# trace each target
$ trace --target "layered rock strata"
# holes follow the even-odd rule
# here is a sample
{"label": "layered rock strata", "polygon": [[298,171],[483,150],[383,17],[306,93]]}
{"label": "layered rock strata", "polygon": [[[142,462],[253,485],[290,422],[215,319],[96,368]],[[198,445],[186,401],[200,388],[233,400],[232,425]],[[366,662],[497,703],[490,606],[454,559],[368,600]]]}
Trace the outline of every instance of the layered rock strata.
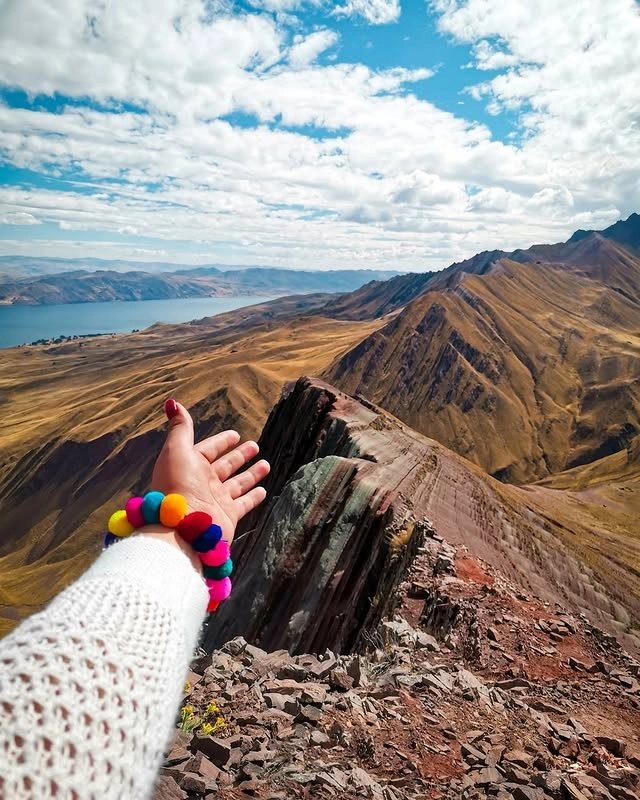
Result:
{"label": "layered rock strata", "polygon": [[261,452],[273,465],[267,483],[268,499],[238,533],[234,551],[236,566],[234,596],[211,617],[204,644],[209,651],[239,634],[266,649],[286,648],[292,653],[321,652],[328,647],[341,653],[351,652],[370,636],[383,616],[393,610],[393,590],[403,578],[425,533],[434,529],[454,544],[465,544],[526,591],[532,591],[546,601],[563,602],[609,630],[624,635],[631,650],[638,645],[627,613],[589,571],[566,551],[548,521],[527,504],[527,491],[500,484],[454,453],[410,429],[375,405],[349,397],[317,379],[303,378],[287,388],[269,417],[260,440]]}
{"label": "layered rock strata", "polygon": [[[401,518],[392,506],[406,471],[401,462],[389,463],[367,438],[366,427],[380,416],[347,397],[341,397],[337,414],[338,395],[327,385],[302,379],[287,390],[270,415],[260,440],[261,454],[272,463],[272,472],[267,480],[268,502],[240,529],[235,547],[235,595],[243,601],[226,603],[211,619],[205,642],[209,649],[240,634],[267,647],[285,647],[292,652],[319,651],[328,646],[347,653],[388,613],[390,597],[415,553],[426,524],[405,520],[411,530],[406,547],[395,549],[389,544],[400,534]],[[354,436],[353,422],[363,429],[359,438]]]}

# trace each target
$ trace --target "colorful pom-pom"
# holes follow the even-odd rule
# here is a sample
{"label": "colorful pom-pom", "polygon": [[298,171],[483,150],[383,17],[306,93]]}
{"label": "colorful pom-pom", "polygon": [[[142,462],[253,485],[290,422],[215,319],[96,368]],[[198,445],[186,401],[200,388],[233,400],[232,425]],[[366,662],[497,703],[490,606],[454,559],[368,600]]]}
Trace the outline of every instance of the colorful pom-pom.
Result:
{"label": "colorful pom-pom", "polygon": [[160,522],[160,509],[162,502],[164,499],[164,494],[157,491],[152,491],[145,494],[141,507],[141,511],[146,525],[157,524]]}
{"label": "colorful pom-pom", "polygon": [[213,549],[206,552],[200,553],[200,559],[203,565],[215,567],[222,565],[230,558],[230,548],[229,543],[222,538]]}
{"label": "colorful pom-pom", "polygon": [[231,575],[233,570],[233,562],[230,558],[221,565],[217,566],[204,566],[203,570],[204,578],[212,580],[221,580]]}
{"label": "colorful pom-pom", "polygon": [[212,550],[218,543],[222,537],[222,532],[221,527],[215,524],[211,524],[198,538],[191,542],[193,549],[200,553]]}
{"label": "colorful pom-pom", "polygon": [[108,526],[109,532],[119,537],[125,537],[130,535],[135,529],[130,523],[127,518],[125,510],[121,509],[113,513],[109,519]]}
{"label": "colorful pom-pom", "polygon": [[210,600],[220,602],[226,599],[230,596],[232,587],[231,580],[227,577],[219,581],[213,581],[208,585]]}
{"label": "colorful pom-pom", "polygon": [[128,500],[124,509],[120,509],[111,515],[108,525],[109,532],[104,537],[104,548],[109,547],[122,538],[128,536],[137,529],[148,525],[161,523],[165,527],[175,528],[178,534],[197,551],[203,564],[203,572],[209,593],[208,612],[214,612],[221,602],[229,597],[233,586],[229,577],[233,570],[233,563],[230,557],[230,544],[222,538],[222,530],[219,525],[213,523],[211,515],[201,511],[187,513],[187,503],[184,497],[176,493],[166,495],[157,491],[150,491],[143,497],[133,497]]}
{"label": "colorful pom-pom", "polygon": [[136,529],[143,527],[146,523],[141,508],[143,501],[143,497],[132,497],[127,502],[125,506],[125,510],[128,520],[132,526]]}
{"label": "colorful pom-pom", "polygon": [[172,493],[165,496],[161,504],[160,511],[160,521],[162,525],[171,528],[176,528],[181,521],[187,514],[187,503],[185,498],[181,494]]}
{"label": "colorful pom-pom", "polygon": [[177,532],[186,542],[191,543],[203,534],[212,524],[212,518],[208,513],[200,511],[195,511],[186,515],[177,526]]}

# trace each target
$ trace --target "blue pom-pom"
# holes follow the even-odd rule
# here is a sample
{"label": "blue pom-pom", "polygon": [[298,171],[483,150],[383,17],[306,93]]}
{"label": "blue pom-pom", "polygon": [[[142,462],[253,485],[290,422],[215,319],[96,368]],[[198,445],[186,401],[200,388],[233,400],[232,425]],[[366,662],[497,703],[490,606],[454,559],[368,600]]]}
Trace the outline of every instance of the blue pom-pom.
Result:
{"label": "blue pom-pom", "polygon": [[116,542],[121,538],[109,532],[104,536],[104,547],[107,548]]}
{"label": "blue pom-pom", "polygon": [[214,523],[210,525],[208,529],[192,543],[192,548],[198,552],[207,552],[215,547],[222,537],[222,531],[220,527]]}
{"label": "blue pom-pom", "polygon": [[144,497],[140,509],[146,524],[159,524],[160,520],[160,508],[165,496],[163,493],[156,491],[150,491]]}

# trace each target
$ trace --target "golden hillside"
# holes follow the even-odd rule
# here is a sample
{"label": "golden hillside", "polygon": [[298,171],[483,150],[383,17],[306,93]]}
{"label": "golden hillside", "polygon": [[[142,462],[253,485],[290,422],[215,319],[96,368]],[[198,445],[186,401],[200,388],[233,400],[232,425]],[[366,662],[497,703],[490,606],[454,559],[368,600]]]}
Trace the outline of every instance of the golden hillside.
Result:
{"label": "golden hillside", "polygon": [[353,323],[302,317],[283,324],[259,323],[247,329],[244,319],[258,320],[260,312],[242,310],[194,325],[157,326],[138,334],[107,337],[47,347],[27,347],[4,351],[0,369],[0,394],[3,410],[3,445],[0,460],[0,506],[3,522],[0,544],[0,634],[8,631],[20,617],[36,609],[80,573],[99,552],[108,516],[130,492],[147,488],[153,463],[163,437],[163,402],[174,394],[193,411],[199,439],[222,428],[234,427],[245,437],[257,437],[285,382],[295,379],[306,370],[321,372],[333,359],[376,328],[381,322]]}
{"label": "golden hillside", "polygon": [[[346,392],[361,394],[389,410],[412,427],[440,441],[500,479],[511,482],[525,482],[603,457],[623,448],[640,429],[640,306],[638,299],[591,276],[588,270],[500,259],[485,275],[452,274],[440,289],[432,289],[415,300],[389,322],[335,362],[323,377]],[[640,262],[628,255],[627,265],[640,282]]]}

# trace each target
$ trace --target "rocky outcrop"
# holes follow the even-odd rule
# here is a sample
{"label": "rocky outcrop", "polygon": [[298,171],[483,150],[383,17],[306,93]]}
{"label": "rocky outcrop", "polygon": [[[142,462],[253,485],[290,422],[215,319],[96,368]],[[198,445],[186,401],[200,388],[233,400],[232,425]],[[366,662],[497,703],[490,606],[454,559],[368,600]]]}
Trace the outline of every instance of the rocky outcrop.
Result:
{"label": "rocky outcrop", "polygon": [[640,785],[640,755],[637,732],[640,727],[640,665],[628,656],[613,638],[557,607],[526,596],[487,565],[433,533],[428,533],[393,601],[397,612],[378,626],[361,653],[341,656],[329,650],[314,655],[262,650],[238,636],[219,650],[196,659],[189,674],[176,737],[167,754],[154,800],[234,798],[369,798],[373,800],[483,800],[494,796],[507,800],[638,800]]}
{"label": "rocky outcrop", "polygon": [[245,438],[256,439],[286,380],[297,379],[302,362],[313,372],[323,370],[337,354],[372,330],[371,323],[337,323],[324,319],[297,318],[310,301],[308,295],[227,313],[193,325],[161,326],[134,334],[55,345],[5,349],[0,367],[0,396],[4,430],[0,452],[0,514],[3,520],[0,547],[0,637],[12,629],[20,618],[39,609],[87,568],[100,551],[107,518],[133,494],[148,490],[154,461],[164,440],[166,420],[162,410],[166,397],[175,396],[192,411],[197,439],[231,427]]}
{"label": "rocky outcrop", "polygon": [[[393,505],[406,474],[406,465],[397,459],[389,460],[366,434],[368,424],[374,434],[381,415],[335,392],[328,385],[303,379],[289,388],[271,413],[260,441],[261,453],[273,466],[266,485],[269,501],[241,527],[234,547],[235,591],[245,599],[242,604],[225,604],[211,619],[205,642],[211,648],[241,633],[266,648],[285,647],[293,652],[318,651],[328,647],[347,653],[388,613],[390,598],[419,545],[425,524],[400,517]],[[411,531],[401,547],[393,547],[394,537],[403,536],[403,525]]]}
{"label": "rocky outcrop", "polygon": [[404,576],[424,535],[434,530],[456,545],[463,544],[495,566],[525,591],[532,591],[547,601],[564,603],[612,631],[634,632],[626,617],[624,627],[614,618],[615,603],[597,579],[566,551],[547,520],[527,505],[527,492],[502,485],[444,447],[402,425],[397,419],[371,404],[346,396],[321,381],[304,378],[288,388],[270,416],[260,440],[262,454],[273,464],[267,483],[268,499],[240,529],[232,552],[236,566],[234,596],[211,617],[204,644],[209,651],[239,634],[267,650],[285,648],[294,653],[323,651],[327,647],[342,653],[353,652],[374,633],[381,618],[393,611],[393,591]]}

